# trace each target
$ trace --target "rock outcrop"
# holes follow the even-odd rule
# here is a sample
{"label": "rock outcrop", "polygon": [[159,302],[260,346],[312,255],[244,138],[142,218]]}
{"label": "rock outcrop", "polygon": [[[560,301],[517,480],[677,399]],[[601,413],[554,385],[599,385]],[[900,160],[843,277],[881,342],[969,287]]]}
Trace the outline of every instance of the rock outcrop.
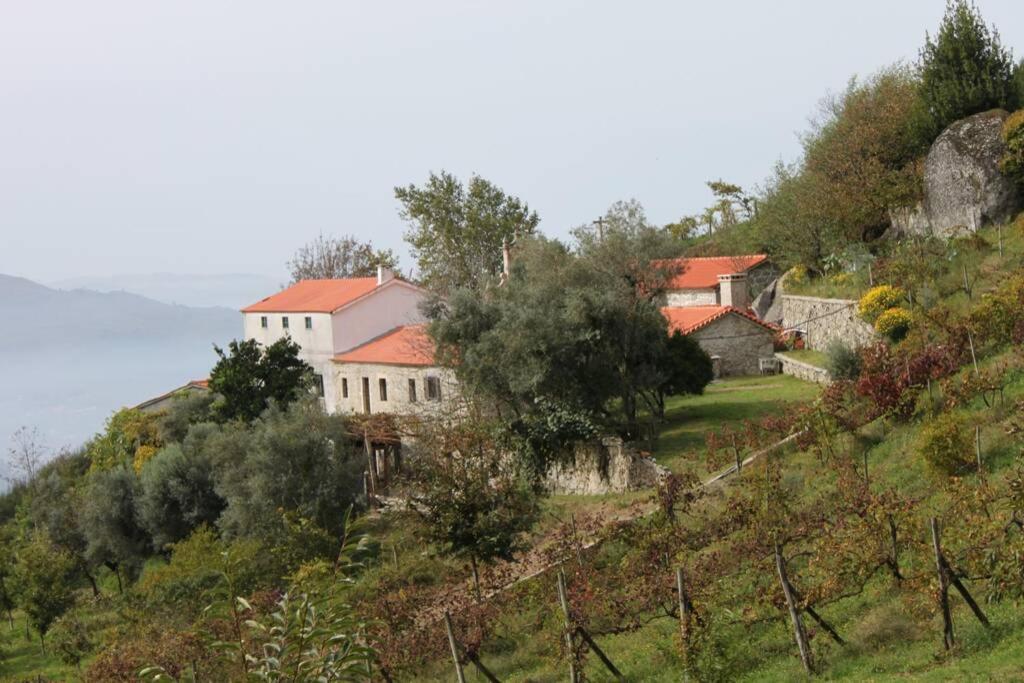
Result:
{"label": "rock outcrop", "polygon": [[[926,158],[924,175],[925,195],[924,209],[932,235],[948,237],[988,224],[1006,222],[1022,207],[1022,196],[1015,184],[1000,173],[998,163],[1005,150],[1000,129],[1008,114],[1000,109],[974,115],[955,122],[945,129],[933,144]],[[919,223],[908,219],[907,223]]]}

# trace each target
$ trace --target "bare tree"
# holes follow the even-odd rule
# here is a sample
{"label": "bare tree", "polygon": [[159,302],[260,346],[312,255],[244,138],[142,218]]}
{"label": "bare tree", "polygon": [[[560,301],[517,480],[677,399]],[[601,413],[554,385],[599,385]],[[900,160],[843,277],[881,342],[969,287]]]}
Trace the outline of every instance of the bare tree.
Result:
{"label": "bare tree", "polygon": [[300,248],[288,265],[293,283],[306,279],[331,279],[353,277],[369,277],[375,275],[378,264],[393,270],[398,268],[398,258],[388,249],[376,250],[371,242],[360,242],[353,236],[349,235],[338,238],[325,236],[321,234],[316,239]]}
{"label": "bare tree", "polygon": [[8,448],[6,462],[10,474],[3,478],[12,485],[31,482],[37,474],[45,459],[46,450],[37,428],[22,426],[14,434],[11,438],[11,446]]}

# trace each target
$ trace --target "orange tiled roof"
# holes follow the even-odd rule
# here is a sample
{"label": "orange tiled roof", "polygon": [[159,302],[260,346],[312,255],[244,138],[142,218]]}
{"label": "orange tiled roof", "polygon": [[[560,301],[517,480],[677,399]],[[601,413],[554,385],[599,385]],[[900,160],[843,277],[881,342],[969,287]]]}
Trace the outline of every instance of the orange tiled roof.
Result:
{"label": "orange tiled roof", "polygon": [[718,276],[723,275],[744,272],[767,261],[768,256],[763,254],[728,256],[683,258],[657,262],[662,264],[673,263],[678,264],[680,271],[668,284],[668,289],[706,289],[718,287]]}
{"label": "orange tiled roof", "polygon": [[189,382],[187,386],[205,389],[209,389],[209,379],[193,380]]}
{"label": "orange tiled roof", "polygon": [[730,313],[740,315],[770,330],[775,331],[774,327],[759,319],[750,312],[729,306],[707,305],[709,306],[675,307],[664,307],[660,310],[669,323],[669,333],[679,331],[683,334],[687,335],[704,327]]}
{"label": "orange tiled roof", "polygon": [[378,285],[376,277],[359,278],[304,280],[241,310],[245,313],[262,312],[315,312],[330,313],[376,289]]}
{"label": "orange tiled roof", "polygon": [[361,363],[418,366],[432,366],[436,364],[434,357],[435,347],[433,341],[426,332],[426,326],[421,324],[396,327],[380,336],[350,350],[335,356],[333,360],[340,363]]}

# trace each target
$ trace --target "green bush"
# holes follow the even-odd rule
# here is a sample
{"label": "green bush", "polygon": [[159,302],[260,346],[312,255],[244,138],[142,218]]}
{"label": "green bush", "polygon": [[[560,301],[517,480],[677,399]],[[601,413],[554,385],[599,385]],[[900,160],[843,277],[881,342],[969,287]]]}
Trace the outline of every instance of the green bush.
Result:
{"label": "green bush", "polygon": [[832,378],[852,380],[859,376],[861,368],[861,358],[857,351],[837,340],[833,340],[826,349],[826,367]]}
{"label": "green bush", "polygon": [[975,459],[972,452],[971,438],[967,426],[962,418],[950,413],[945,413],[934,418],[924,425],[918,438],[916,449],[919,456],[923,458],[932,470],[939,474],[947,476],[958,476],[971,471],[974,467]]}
{"label": "green bush", "polygon": [[1004,123],[1002,129],[1002,135],[1007,148],[1000,162],[1000,169],[1002,173],[1024,186],[1024,108],[1011,115]]}

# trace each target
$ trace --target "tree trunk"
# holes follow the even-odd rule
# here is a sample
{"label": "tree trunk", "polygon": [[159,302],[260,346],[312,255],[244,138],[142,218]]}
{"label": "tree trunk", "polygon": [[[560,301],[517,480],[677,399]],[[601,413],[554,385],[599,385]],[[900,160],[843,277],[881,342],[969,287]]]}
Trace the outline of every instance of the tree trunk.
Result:
{"label": "tree trunk", "polygon": [[472,574],[476,599],[478,603],[482,602],[482,597],[477,561],[475,555],[470,555]]}
{"label": "tree trunk", "polygon": [[933,517],[930,522],[933,546],[938,574],[939,584],[939,594],[940,608],[943,616],[944,626],[943,635],[945,650],[951,650],[955,643],[953,626],[948,594],[949,584],[947,571],[941,549],[938,520]]}

